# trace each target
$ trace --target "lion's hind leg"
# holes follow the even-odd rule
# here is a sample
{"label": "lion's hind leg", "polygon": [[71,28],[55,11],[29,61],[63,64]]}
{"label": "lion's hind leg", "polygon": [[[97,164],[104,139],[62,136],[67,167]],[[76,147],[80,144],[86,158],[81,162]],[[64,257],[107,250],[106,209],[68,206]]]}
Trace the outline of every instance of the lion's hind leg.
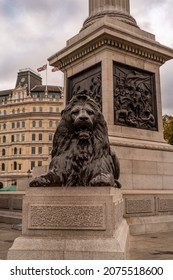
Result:
{"label": "lion's hind leg", "polygon": [[115,182],[114,184],[114,178],[112,174],[108,173],[99,173],[101,174],[96,174],[92,180],[90,181],[90,185],[93,186],[114,186]]}

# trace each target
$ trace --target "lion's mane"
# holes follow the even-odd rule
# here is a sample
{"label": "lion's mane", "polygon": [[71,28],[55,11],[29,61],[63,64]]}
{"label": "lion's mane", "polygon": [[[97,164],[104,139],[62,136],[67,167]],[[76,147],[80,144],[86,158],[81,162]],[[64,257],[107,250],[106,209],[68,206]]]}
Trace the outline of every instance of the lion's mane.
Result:
{"label": "lion's mane", "polygon": [[72,109],[76,104],[80,104],[84,102],[90,105],[94,111],[95,113],[95,120],[92,138],[93,138],[93,151],[97,152],[95,155],[96,159],[102,157],[103,153],[107,153],[109,149],[109,142],[108,137],[107,126],[102,113],[101,112],[98,106],[93,99],[92,99],[86,95],[78,95],[71,100],[67,106],[62,112],[62,118],[58,127],[55,133],[53,142],[52,159],[55,155],[57,156],[68,149],[70,149],[71,143],[72,143],[72,139],[76,138],[75,134],[74,133],[74,128],[72,124],[71,119],[70,113]]}

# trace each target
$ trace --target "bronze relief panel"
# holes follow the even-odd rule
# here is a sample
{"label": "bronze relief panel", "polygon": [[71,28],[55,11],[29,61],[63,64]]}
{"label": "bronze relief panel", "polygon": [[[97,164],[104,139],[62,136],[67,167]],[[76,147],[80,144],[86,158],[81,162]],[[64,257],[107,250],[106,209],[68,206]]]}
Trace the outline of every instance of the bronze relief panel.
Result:
{"label": "bronze relief panel", "polygon": [[102,86],[101,67],[101,63],[98,64],[93,66],[73,76],[68,79],[68,88],[67,101],[71,101],[72,96],[77,95],[82,93],[80,92],[85,92],[90,98],[94,99],[97,104],[98,104],[101,109],[102,107]]}
{"label": "bronze relief panel", "polygon": [[156,101],[155,78],[155,74],[150,72],[114,62],[113,67],[114,98],[114,121],[115,125],[120,125],[137,128],[144,129],[153,130],[157,130],[157,112]]}

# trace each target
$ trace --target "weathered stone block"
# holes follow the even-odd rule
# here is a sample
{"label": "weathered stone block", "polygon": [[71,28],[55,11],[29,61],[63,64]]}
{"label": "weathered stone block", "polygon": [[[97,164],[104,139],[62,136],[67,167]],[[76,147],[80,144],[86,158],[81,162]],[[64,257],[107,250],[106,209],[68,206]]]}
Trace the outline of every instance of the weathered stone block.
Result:
{"label": "weathered stone block", "polygon": [[66,188],[50,187],[48,188],[31,188],[27,190],[23,203],[23,221],[22,230],[23,236],[16,239],[8,254],[8,259],[126,259],[128,235],[128,227],[127,223],[123,218],[123,203],[121,190],[109,187],[82,187]]}

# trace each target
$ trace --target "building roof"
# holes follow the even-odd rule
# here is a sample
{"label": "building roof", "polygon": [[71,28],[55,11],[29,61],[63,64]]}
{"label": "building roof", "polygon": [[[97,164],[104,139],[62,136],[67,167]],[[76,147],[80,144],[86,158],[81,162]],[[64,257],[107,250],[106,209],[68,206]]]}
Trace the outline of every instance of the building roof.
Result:
{"label": "building roof", "polygon": [[2,96],[6,97],[4,96],[9,96],[9,94],[11,94],[13,90],[11,89],[7,90],[4,90],[0,91],[0,97],[4,97]]}
{"label": "building roof", "polygon": [[[42,92],[46,90],[46,85],[38,85],[34,86],[31,90],[31,92]],[[48,92],[60,92],[61,94],[62,90],[62,87],[49,85],[47,87]]]}
{"label": "building roof", "polygon": [[[31,69],[29,68],[25,68],[27,69],[20,69],[17,76],[16,87],[14,88],[17,88],[19,86],[23,88],[27,89],[28,92],[34,93],[40,95],[40,94],[43,95],[47,89],[48,96],[50,94],[60,95],[61,96],[63,92],[63,88],[59,86],[51,85],[42,85],[42,79],[40,75]],[[0,101],[8,99],[9,95],[11,95],[14,90],[15,89],[10,89],[8,90],[1,90],[0,93]]]}

